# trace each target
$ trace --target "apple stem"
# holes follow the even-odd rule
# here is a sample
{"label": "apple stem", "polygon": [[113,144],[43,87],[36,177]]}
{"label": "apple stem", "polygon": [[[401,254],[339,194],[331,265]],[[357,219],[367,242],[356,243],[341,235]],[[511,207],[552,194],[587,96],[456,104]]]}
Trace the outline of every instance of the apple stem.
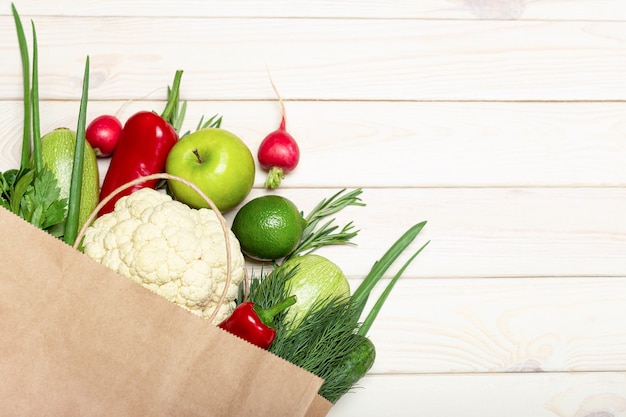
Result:
{"label": "apple stem", "polygon": [[198,163],[202,164],[204,161],[202,157],[200,155],[197,149],[194,149],[193,152],[195,155],[198,161]]}

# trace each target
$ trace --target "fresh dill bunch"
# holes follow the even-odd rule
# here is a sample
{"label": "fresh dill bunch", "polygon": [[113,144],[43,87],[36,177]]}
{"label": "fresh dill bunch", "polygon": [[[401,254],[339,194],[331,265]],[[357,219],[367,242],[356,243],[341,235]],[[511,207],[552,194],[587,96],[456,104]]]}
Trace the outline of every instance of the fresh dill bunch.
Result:
{"label": "fresh dill bunch", "polygon": [[[361,283],[351,295],[318,298],[309,310],[296,316],[293,320],[288,322],[284,313],[278,316],[275,321],[276,336],[268,351],[324,379],[318,394],[334,404],[343,394],[351,390],[373,363],[375,356],[375,347],[367,337],[367,333],[395,284],[415,257],[427,246],[428,242],[420,247],[402,266],[396,273],[362,321],[361,316],[372,290],[396,260],[415,239],[427,222],[420,222],[408,229],[385,253],[379,260],[375,261],[370,271]],[[249,299],[263,308],[267,308],[290,296],[291,289],[289,282],[296,268],[287,269],[274,265],[273,271],[256,279],[251,283]]]}
{"label": "fresh dill bunch", "polygon": [[[358,341],[354,335],[359,326],[358,319],[359,309],[345,296],[318,299],[309,310],[293,320],[299,324],[295,326],[285,320],[286,313],[282,313],[275,318],[274,324],[277,334],[268,351],[324,379],[324,382],[318,393],[326,398],[336,398],[351,388],[351,384],[346,384],[341,375],[334,377],[334,372],[347,354],[356,348]],[[297,268],[277,268],[268,273],[263,273],[251,280],[248,300],[266,309],[290,296],[289,280],[294,276]]]}
{"label": "fresh dill bunch", "polygon": [[[296,273],[297,267],[289,269],[280,268],[275,265],[273,270],[267,273],[262,270],[259,277],[253,277],[250,281],[250,287],[248,297],[248,301],[253,302],[263,309],[268,308],[280,302],[291,295],[287,283]],[[276,317],[275,323],[278,323],[280,317]]]}
{"label": "fresh dill bunch", "polygon": [[324,379],[324,383],[320,389],[319,394],[327,399],[339,397],[351,388],[353,384],[346,384],[344,378],[334,372],[347,355],[357,347],[359,340],[353,336],[358,328],[358,309],[354,304],[349,302],[349,298],[343,296],[326,299],[320,299],[306,312],[298,319],[299,325],[292,329],[288,323],[282,322],[276,327],[277,333],[275,340],[269,350],[276,355]]}

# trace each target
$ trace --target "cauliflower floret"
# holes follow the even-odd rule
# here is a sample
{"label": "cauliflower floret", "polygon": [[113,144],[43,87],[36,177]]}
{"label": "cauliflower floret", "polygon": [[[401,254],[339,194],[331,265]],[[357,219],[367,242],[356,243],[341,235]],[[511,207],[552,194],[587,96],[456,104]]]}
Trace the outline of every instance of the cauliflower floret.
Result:
{"label": "cauliflower floret", "polygon": [[231,284],[225,289],[227,270],[226,246],[223,229],[217,216],[211,209],[193,209],[156,190],[144,188],[118,200],[113,211],[98,218],[86,231],[83,242],[84,254],[148,289],[206,319],[213,314],[222,295],[226,291],[225,299],[213,321],[216,325],[232,313],[239,286],[245,275],[245,264],[238,240],[229,229],[231,260]]}

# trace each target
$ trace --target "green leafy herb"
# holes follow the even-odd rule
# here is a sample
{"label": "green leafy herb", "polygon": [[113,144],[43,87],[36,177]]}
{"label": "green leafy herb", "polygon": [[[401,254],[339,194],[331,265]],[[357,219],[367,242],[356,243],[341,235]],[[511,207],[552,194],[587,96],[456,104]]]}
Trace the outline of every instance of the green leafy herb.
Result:
{"label": "green leafy herb", "polygon": [[14,188],[11,197],[10,206],[10,210],[14,213],[19,215],[24,218],[21,214],[20,210],[21,206],[21,201],[28,190],[28,188],[33,182],[35,174],[35,171],[31,170],[22,171],[23,174],[16,177],[14,181]]}
{"label": "green leafy herb", "polygon": [[[277,334],[269,350],[278,356],[319,376],[325,380],[318,394],[334,403],[343,395],[352,389],[360,377],[361,373],[346,372],[346,359],[350,354],[351,360],[356,357],[372,364],[374,356],[361,358],[364,339],[396,283],[409,265],[426,246],[429,242],[421,246],[402,266],[387,285],[362,322],[361,316],[371,291],[403,252],[408,248],[425,226],[426,222],[420,222],[409,228],[373,265],[369,273],[351,296],[331,299],[318,299],[311,309],[295,319],[298,325],[293,327],[282,315],[275,322]],[[269,306],[291,295],[288,281],[296,268],[286,270],[276,265],[272,272],[251,281],[249,299],[262,307]]]}
{"label": "green leafy herb", "polygon": [[12,211],[11,205],[12,197],[12,191],[18,175],[18,170],[12,169],[2,173],[0,171],[0,206],[7,210]]}
{"label": "green leafy herb", "polygon": [[48,168],[43,168],[34,178],[31,185],[28,186],[26,192],[22,197],[20,201],[20,216],[32,224],[44,230],[48,229],[64,220],[66,205],[66,200],[60,198],[60,191],[57,185],[57,181],[53,173]]}
{"label": "green leafy herb", "polygon": [[[266,273],[262,270],[260,276],[250,280],[250,286],[248,300],[253,302],[264,309],[268,308],[285,298],[289,297],[287,285],[289,279],[293,277],[297,269],[297,266],[290,269],[283,269],[275,267],[270,273]],[[283,316],[278,315],[275,319],[275,324],[279,324]]]}
{"label": "green leafy herb", "polygon": [[346,189],[341,190],[329,198],[321,201],[311,211],[308,215],[304,217],[306,221],[301,240],[297,247],[289,254],[284,259],[285,261],[291,258],[311,253],[323,246],[346,244],[350,244],[352,239],[357,236],[359,231],[354,229],[353,222],[349,222],[338,232],[339,226],[334,224],[335,219],[332,219],[320,225],[322,220],[332,215],[349,206],[365,206],[359,197],[362,193],[362,189],[358,188],[345,194]]}
{"label": "green leafy herb", "polygon": [[204,121],[204,116],[202,116],[196,128],[196,130],[200,130],[206,128],[219,128],[221,125],[222,120],[222,116],[220,116],[216,114],[216,115],[211,116],[208,120]]}
{"label": "green leafy herb", "polygon": [[[32,91],[30,85],[30,68],[28,48],[21,19],[13,3],[12,10],[16,26],[23,71],[24,99],[24,119],[22,149],[20,168],[9,170],[0,174],[0,205],[34,225],[57,236],[56,227],[64,221],[67,203],[65,199],[60,199],[60,189],[54,175],[47,167],[43,166],[41,159],[41,142],[39,126],[38,66],[37,40],[34,23],[31,22],[33,33],[33,54]],[[33,135],[33,150],[34,168],[31,159],[31,127]]]}
{"label": "green leafy herb", "polygon": [[[270,352],[315,374],[327,380],[320,391],[320,395],[331,396],[331,392],[341,391],[350,387],[336,386],[342,382],[330,377],[336,364],[355,347],[356,343],[353,337],[354,331],[358,324],[355,319],[356,315],[352,305],[348,303],[346,297],[337,297],[332,299],[319,299],[304,316],[304,320],[295,328],[284,320],[286,312],[275,317],[274,323],[277,333],[274,341],[269,349]],[[288,269],[277,267],[271,272],[251,281],[249,300],[263,308],[267,308],[290,296],[288,282],[295,274],[298,267]]]}
{"label": "green leafy herb", "polygon": [[60,198],[60,190],[55,176],[46,166],[39,173],[34,169],[24,171],[12,170],[0,174],[0,205],[15,214],[32,224],[59,237],[57,231],[53,232],[54,227],[64,221],[67,203],[65,199]]}
{"label": "green leafy herb", "polygon": [[343,296],[330,299],[319,299],[304,316],[303,320],[296,328],[292,329],[286,324],[277,327],[277,335],[269,350],[278,356],[324,379],[324,382],[318,393],[326,399],[337,398],[338,393],[348,392],[352,384],[346,385],[343,379],[334,377],[335,371],[343,359],[347,355],[357,347],[358,339],[353,337],[358,324],[355,320],[354,306]]}
{"label": "green leafy herb", "polygon": [[[196,131],[207,128],[220,128],[222,121],[222,116],[215,114],[205,121],[202,115],[201,118],[196,127]],[[192,131],[188,130],[180,136],[181,138],[191,133]],[[178,126],[179,127],[175,130],[179,131],[182,123],[182,119]]]}

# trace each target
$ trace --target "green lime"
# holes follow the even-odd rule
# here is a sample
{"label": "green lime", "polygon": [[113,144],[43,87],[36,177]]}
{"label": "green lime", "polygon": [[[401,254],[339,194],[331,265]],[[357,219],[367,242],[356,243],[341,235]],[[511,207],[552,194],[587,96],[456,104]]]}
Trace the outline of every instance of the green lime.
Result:
{"label": "green lime", "polygon": [[296,268],[288,282],[291,295],[295,295],[297,300],[287,311],[286,320],[291,322],[291,326],[297,327],[302,316],[315,304],[327,300],[339,297],[348,297],[350,293],[349,282],[340,267],[325,257],[314,254],[309,254],[289,259],[278,267],[287,271]]}
{"label": "green lime", "polygon": [[252,258],[260,260],[274,260],[281,259],[295,249],[300,242],[306,222],[294,203],[288,199],[277,195],[266,195],[251,200],[242,206],[235,216],[232,226],[232,230],[240,243],[243,253]]}

